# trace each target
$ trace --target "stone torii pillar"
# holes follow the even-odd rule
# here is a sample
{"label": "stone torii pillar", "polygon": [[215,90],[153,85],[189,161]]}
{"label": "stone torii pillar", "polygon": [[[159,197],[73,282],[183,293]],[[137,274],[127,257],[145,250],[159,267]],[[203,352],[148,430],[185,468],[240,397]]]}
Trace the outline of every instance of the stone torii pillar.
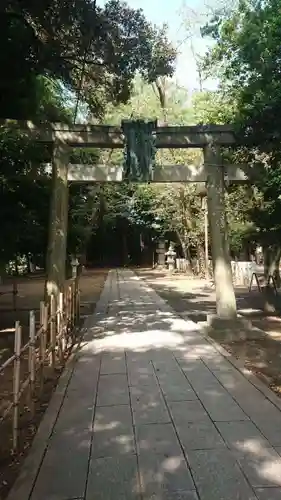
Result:
{"label": "stone torii pillar", "polygon": [[52,171],[52,188],[50,212],[49,233],[47,255],[47,274],[45,291],[48,296],[53,293],[56,297],[63,289],[65,281],[66,256],[67,246],[68,205],[68,172],[69,154],[70,150],[68,145],[59,137],[59,133],[56,133],[53,150]]}
{"label": "stone torii pillar", "polygon": [[207,171],[207,197],[211,243],[214,279],[216,294],[216,301],[217,319],[230,320],[236,320],[237,316],[236,300],[234,290],[232,278],[230,254],[229,248],[225,207],[224,184],[224,169],[222,165],[219,149],[213,145],[209,145],[204,148],[204,161]]}

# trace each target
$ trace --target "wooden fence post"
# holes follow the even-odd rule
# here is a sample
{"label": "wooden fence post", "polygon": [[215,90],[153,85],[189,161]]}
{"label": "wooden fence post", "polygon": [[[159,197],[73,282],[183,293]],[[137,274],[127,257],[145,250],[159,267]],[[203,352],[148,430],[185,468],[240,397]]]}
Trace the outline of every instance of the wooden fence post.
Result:
{"label": "wooden fence post", "polygon": [[44,364],[45,360],[46,340],[45,322],[44,318],[45,312],[45,305],[44,301],[40,301],[40,331],[41,329],[40,338],[40,392],[44,391],[43,390],[44,384]]}
{"label": "wooden fence post", "polygon": [[80,319],[80,291],[78,283],[77,286],[77,296],[76,307],[76,311],[77,323],[79,323]]}
{"label": "wooden fence post", "polygon": [[35,340],[36,331],[35,320],[35,315],[34,311],[30,311],[29,316],[29,366],[30,388],[30,394],[31,412],[34,417],[35,408],[34,406],[35,402],[34,400],[35,390],[35,385],[36,363]]}
{"label": "wooden fence post", "polygon": [[56,347],[56,302],[54,294],[53,293],[50,297],[50,366],[55,367],[55,361],[56,355],[55,351]]}
{"label": "wooden fence post", "polygon": [[71,321],[72,316],[71,307],[72,307],[71,300],[71,286],[68,287],[67,296],[67,320],[68,338],[70,334],[71,335],[72,326]]}
{"label": "wooden fence post", "polygon": [[60,292],[59,297],[59,304],[57,314],[57,331],[58,337],[59,355],[60,361],[63,362],[63,358],[65,347],[64,337],[63,318],[63,294],[64,293]]}
{"label": "wooden fence post", "polygon": [[15,341],[14,350],[15,358],[14,362],[13,385],[13,451],[16,451],[18,446],[18,438],[19,416],[19,403],[20,389],[20,385],[21,357],[20,359],[21,353],[21,345],[22,329],[18,320],[15,325]]}
{"label": "wooden fence post", "polygon": [[75,281],[73,281],[72,284],[72,340],[73,342],[74,335],[75,317]]}
{"label": "wooden fence post", "polygon": [[43,323],[44,344],[44,362],[46,359],[46,351],[48,343],[48,314],[49,308],[48,304],[44,303]]}

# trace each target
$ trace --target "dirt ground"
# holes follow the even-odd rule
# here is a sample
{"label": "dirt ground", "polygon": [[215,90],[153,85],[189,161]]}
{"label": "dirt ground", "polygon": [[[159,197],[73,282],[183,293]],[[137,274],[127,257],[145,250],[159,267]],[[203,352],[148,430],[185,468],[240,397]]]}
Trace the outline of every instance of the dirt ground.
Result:
{"label": "dirt ground", "polygon": [[[226,350],[238,359],[242,360],[245,366],[260,378],[275,392],[281,397],[281,317],[276,315],[266,316],[262,310],[261,294],[256,291],[250,292],[245,288],[236,288],[236,295],[238,310],[241,314],[249,318],[254,326],[266,333],[255,340],[242,340],[231,342],[220,342]],[[205,323],[208,314],[214,314],[216,310],[215,303],[215,292],[213,287],[204,280],[188,278],[183,275],[176,275],[171,276],[165,271],[138,269],[138,274],[145,279],[156,292],[163,298],[184,318],[189,318],[197,323]]]}
{"label": "dirt ground", "polygon": [[[0,500],[5,499],[16,477],[22,462],[31,445],[34,436],[54,390],[62,370],[62,365],[54,373],[49,374],[45,382],[43,391],[39,391],[39,386],[36,393],[34,418],[30,414],[24,396],[22,399],[20,411],[20,428],[19,451],[16,455],[11,455],[12,433],[11,417],[0,423]],[[28,338],[29,311],[34,309],[36,317],[39,321],[39,302],[43,300],[44,282],[44,276],[32,276],[27,278],[21,278],[18,283],[17,311],[13,310],[13,301],[11,293],[1,295],[1,291],[12,291],[12,283],[5,285],[0,285],[0,365],[13,354],[14,344],[14,329],[15,321],[19,320],[23,328],[23,337],[26,342]],[[80,279],[81,301],[81,320],[88,314],[92,313],[102,290],[108,272],[105,268],[96,270],[86,270]],[[0,418],[3,410],[11,400],[12,388],[12,367],[0,374]]]}

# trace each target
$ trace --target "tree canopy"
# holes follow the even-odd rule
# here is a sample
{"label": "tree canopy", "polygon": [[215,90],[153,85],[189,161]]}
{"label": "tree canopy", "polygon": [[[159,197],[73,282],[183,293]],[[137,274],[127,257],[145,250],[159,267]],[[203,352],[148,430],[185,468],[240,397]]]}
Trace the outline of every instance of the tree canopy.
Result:
{"label": "tree canopy", "polygon": [[2,0],[0,10],[0,32],[1,48],[0,61],[1,69],[0,92],[0,113],[3,118],[28,118],[33,117],[37,104],[38,76],[45,76],[59,81],[82,97],[88,104],[94,115],[101,114],[106,102],[125,102],[129,97],[134,77],[138,70],[150,83],[160,76],[173,74],[176,52],[168,40],[165,27],[157,29],[147,21],[141,9],[132,9],[124,2],[117,0],[109,0],[103,8],[96,6],[96,1],[84,0],[44,0],[39,2],[32,0]]}

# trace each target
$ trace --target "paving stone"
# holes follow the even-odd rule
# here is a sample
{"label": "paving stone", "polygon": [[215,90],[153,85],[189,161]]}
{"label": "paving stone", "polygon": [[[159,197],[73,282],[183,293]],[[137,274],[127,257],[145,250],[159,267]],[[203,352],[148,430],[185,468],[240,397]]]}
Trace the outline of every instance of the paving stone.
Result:
{"label": "paving stone", "polygon": [[44,497],[43,496],[41,500],[84,500],[84,497],[68,497],[68,498],[63,495],[63,496],[55,494],[50,496]]}
{"label": "paving stone", "polygon": [[68,393],[72,391],[79,391],[80,394],[90,394],[95,395],[98,380],[100,364],[100,356],[97,356],[89,360],[87,355],[82,354],[81,356],[74,366],[74,370],[67,389]]}
{"label": "paving stone", "polygon": [[214,346],[211,346],[208,342],[205,346],[206,350],[208,350],[208,354],[202,355],[201,358],[212,373],[217,377],[223,376],[229,374],[234,374],[235,372],[239,373],[228,360],[221,355]]}
{"label": "paving stone", "polygon": [[100,378],[98,388],[97,406],[111,406],[123,404],[129,404],[129,393],[127,379],[126,375],[119,374],[113,375],[102,375]]}
{"label": "paving stone", "polygon": [[144,496],[148,496],[154,494],[173,493],[183,491],[187,491],[195,489],[190,472],[187,466],[186,462],[182,453],[177,455],[169,454],[142,453],[139,458],[139,465],[141,489]]}
{"label": "paving stone", "polygon": [[136,427],[136,435],[137,447],[138,453],[147,452],[159,454],[164,454],[166,453],[170,455],[172,454],[181,455],[182,452],[175,432],[172,424],[168,423],[166,424],[153,424],[141,425]]}
{"label": "paving stone", "polygon": [[[155,359],[151,359],[156,372],[160,374],[162,373],[173,372],[180,373],[179,365],[173,355],[171,354],[172,355],[168,356],[163,355],[162,360],[160,357]],[[163,325],[162,323],[162,327],[163,329]]]}
{"label": "paving stone", "polygon": [[199,500],[199,499],[195,491],[170,492],[164,492],[166,491],[158,493],[157,493],[150,495],[144,495],[143,498],[145,500]]}
{"label": "paving stone", "polygon": [[257,496],[258,500],[281,500],[281,488],[259,488],[254,490]]}
{"label": "paving stone", "polygon": [[167,401],[179,401],[194,400],[198,398],[196,394],[184,375],[180,370],[174,370],[166,373],[156,372],[159,383],[162,390]]}
{"label": "paving stone", "polygon": [[95,415],[93,430],[94,434],[93,437],[92,456],[97,458],[112,457],[120,455],[136,453],[133,432],[131,411],[130,406],[119,406],[97,407]]}
{"label": "paving stone", "polygon": [[157,380],[154,374],[153,373],[149,373],[146,368],[140,368],[138,369],[132,370],[128,370],[128,374],[129,386],[133,386],[137,387],[142,386],[151,386],[155,385],[156,386],[158,385]]}
{"label": "paving stone", "polygon": [[207,391],[206,389],[205,393],[199,394],[198,395],[203,404],[213,421],[219,422],[222,421],[238,421],[249,420],[249,418],[230,396],[227,393],[223,394],[219,393],[215,390],[213,391],[211,390]]}
{"label": "paving stone", "polygon": [[234,452],[234,456],[239,463],[250,484],[254,487],[281,487],[281,458],[277,452],[272,448],[264,448],[257,445],[250,450]]}
{"label": "paving stone", "polygon": [[150,353],[149,351],[143,352],[137,352],[130,350],[126,350],[126,358],[127,362],[128,370],[131,368],[138,367],[149,368],[151,373],[155,372],[154,371],[153,366],[152,366]]}
{"label": "paving stone", "polygon": [[191,385],[195,387],[200,389],[205,387],[209,387],[218,384],[218,381],[211,371],[208,369],[201,359],[192,359],[178,358],[177,360],[181,368],[184,372]]}
{"label": "paving stone", "polygon": [[132,407],[136,404],[141,403],[144,398],[149,398],[151,402],[160,400],[164,403],[164,400],[161,391],[157,383],[153,383],[149,386],[141,386],[137,387],[133,386],[129,388],[131,397]]}
{"label": "paving stone", "polygon": [[88,395],[82,395],[79,399],[79,405],[77,405],[77,394],[73,392],[67,393],[65,397],[55,425],[54,432],[55,434],[70,433],[70,434],[74,431],[81,431],[86,430],[91,428],[93,418],[94,410],[94,400],[92,396]]}
{"label": "paving stone", "polygon": [[186,401],[190,401],[198,399],[197,395],[189,385],[188,383],[182,385],[178,384],[172,380],[169,384],[167,384],[162,388],[165,399],[169,402]]}
{"label": "paving stone", "polygon": [[141,424],[168,423],[171,419],[166,407],[164,400],[157,384],[153,384],[152,386],[148,386],[130,387],[131,399],[133,414],[134,422],[136,425]]}
{"label": "paving stone", "polygon": [[256,417],[252,416],[252,420],[264,435],[273,447],[281,447],[281,421],[277,422],[270,418],[270,414],[269,414],[267,419],[262,418],[262,419],[258,416]]}
{"label": "paving stone", "polygon": [[134,424],[137,425],[150,424],[167,423],[171,422],[171,418],[163,401],[159,400],[154,400],[152,403],[148,397],[146,402],[145,397],[140,404],[135,404],[133,407],[133,414]]}
{"label": "paving stone", "polygon": [[127,455],[121,457],[96,459],[92,459],[90,463],[88,482],[85,500],[141,500],[140,493],[140,487],[138,479],[137,463],[137,459],[135,455]]}
{"label": "paving stone", "polygon": [[259,448],[265,448],[270,447],[270,444],[261,433],[254,424],[250,421],[236,421],[232,422],[216,422],[217,427],[223,438],[226,441],[227,445],[234,449],[241,450],[243,449],[248,450]]}
{"label": "paving stone", "polygon": [[186,452],[190,450],[205,450],[210,449],[221,448],[225,447],[225,444],[217,430],[211,420],[209,422],[205,421],[191,422],[180,422],[176,424],[176,428],[179,436],[180,441]]}
{"label": "paving stone", "polygon": [[85,440],[84,436],[77,437],[77,445],[73,448],[73,440],[71,443],[63,441],[60,442],[56,441],[56,445],[51,445],[45,456],[42,468],[40,470],[31,498],[31,500],[55,500],[77,498],[83,497],[86,485],[90,446],[90,440]]}
{"label": "paving stone", "polygon": [[213,450],[189,451],[188,455],[188,459],[198,492],[201,500],[257,500],[253,492],[242,473],[238,465],[235,461],[229,450],[225,449]]}
{"label": "paving stone", "polygon": [[196,400],[197,401],[187,401],[171,402],[167,402],[175,425],[179,425],[184,424],[188,422],[211,421],[206,411],[200,401]]}
{"label": "paving stone", "polygon": [[101,361],[101,372],[100,370],[101,375],[108,374],[126,374],[127,370],[126,369],[125,354],[123,353],[107,353],[109,354],[104,354]]}

